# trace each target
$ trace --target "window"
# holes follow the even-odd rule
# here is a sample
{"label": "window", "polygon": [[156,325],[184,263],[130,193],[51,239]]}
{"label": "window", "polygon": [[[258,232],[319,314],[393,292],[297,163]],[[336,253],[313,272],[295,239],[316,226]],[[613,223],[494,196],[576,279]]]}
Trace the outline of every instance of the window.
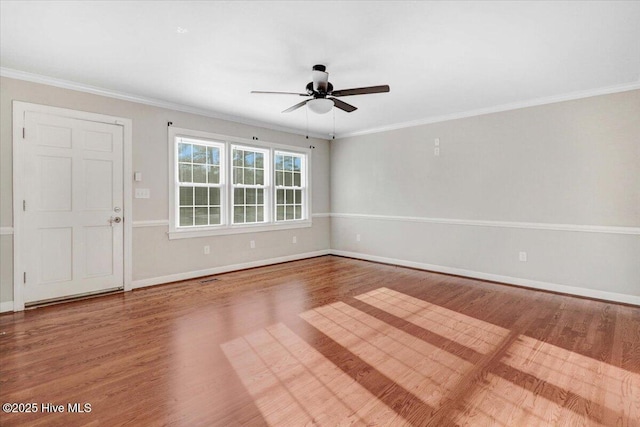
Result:
{"label": "window", "polygon": [[236,146],[232,146],[233,174],[233,224],[248,223],[259,223],[265,221],[265,191],[267,190],[268,172],[268,163],[265,164],[265,159],[269,159],[269,154],[268,150],[262,150],[255,148]]}
{"label": "window", "polygon": [[177,172],[178,177],[177,184],[179,207],[178,223],[180,227],[208,226],[222,224],[223,165],[221,161],[224,151],[224,144],[178,137],[176,138]]}
{"label": "window", "polygon": [[293,147],[170,127],[169,136],[171,179],[174,184],[170,193],[170,239],[220,234],[228,234],[310,226],[309,187],[309,149]]}
{"label": "window", "polygon": [[276,221],[283,221],[298,220],[303,218],[304,196],[304,181],[303,173],[305,156],[298,154],[281,152],[275,151],[275,161],[276,215],[275,214]]}

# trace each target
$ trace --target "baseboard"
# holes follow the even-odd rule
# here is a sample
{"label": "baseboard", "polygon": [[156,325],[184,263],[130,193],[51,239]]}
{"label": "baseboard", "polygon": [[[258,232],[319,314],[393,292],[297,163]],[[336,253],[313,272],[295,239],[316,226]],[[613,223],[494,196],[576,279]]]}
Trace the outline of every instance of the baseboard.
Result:
{"label": "baseboard", "polygon": [[331,250],[323,250],[261,260],[206,269],[150,278],[138,280],[134,280],[131,287],[134,289],[163,284],[200,277],[224,273],[239,270],[258,267],[320,256],[329,255]]}
{"label": "baseboard", "polygon": [[567,294],[640,306],[640,296],[629,295],[564,285],[553,283],[493,274],[451,267],[430,264],[398,259],[384,257],[354,252],[337,250],[332,249],[330,253],[334,255],[402,266],[448,274],[463,276],[471,278],[485,280],[523,287],[531,288]]}
{"label": "baseboard", "polygon": [[0,302],[0,313],[11,312],[15,311],[14,310],[14,305],[13,301],[9,301],[5,302]]}

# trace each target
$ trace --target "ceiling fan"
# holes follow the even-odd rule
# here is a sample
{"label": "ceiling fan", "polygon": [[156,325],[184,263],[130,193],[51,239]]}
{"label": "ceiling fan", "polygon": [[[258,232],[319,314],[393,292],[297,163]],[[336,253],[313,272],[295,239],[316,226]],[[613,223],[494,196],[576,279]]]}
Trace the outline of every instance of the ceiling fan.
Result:
{"label": "ceiling fan", "polygon": [[356,107],[336,98],[340,97],[365,94],[369,94],[389,92],[390,88],[386,85],[338,90],[333,90],[333,86],[328,80],[328,74],[324,65],[314,65],[312,69],[312,81],[306,85],[306,93],[285,92],[251,91],[251,93],[266,94],[280,94],[304,96],[308,96],[313,98],[301,102],[283,111],[283,113],[291,112],[306,105],[314,112],[320,114],[324,114],[330,111],[334,106],[348,113],[355,111]]}

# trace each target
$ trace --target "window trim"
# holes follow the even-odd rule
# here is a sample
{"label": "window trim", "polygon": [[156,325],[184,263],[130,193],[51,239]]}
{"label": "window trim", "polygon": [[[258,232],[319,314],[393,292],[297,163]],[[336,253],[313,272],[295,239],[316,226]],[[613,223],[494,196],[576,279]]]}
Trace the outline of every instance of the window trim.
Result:
{"label": "window trim", "polygon": [[[259,232],[311,227],[312,223],[311,188],[311,148],[280,144],[266,141],[261,141],[170,126],[168,130],[169,196],[169,240],[177,239]],[[224,152],[225,164],[220,166],[225,176],[221,200],[223,224],[206,226],[178,227],[178,223],[177,174],[177,145],[175,141],[175,137],[183,137],[189,139],[200,139],[224,145]],[[232,202],[232,145],[269,151],[269,175],[265,193],[265,216],[268,220],[262,223],[232,224],[233,207]],[[303,195],[303,220],[275,221],[275,151],[304,155],[306,159],[304,171],[302,179],[307,183]]]}

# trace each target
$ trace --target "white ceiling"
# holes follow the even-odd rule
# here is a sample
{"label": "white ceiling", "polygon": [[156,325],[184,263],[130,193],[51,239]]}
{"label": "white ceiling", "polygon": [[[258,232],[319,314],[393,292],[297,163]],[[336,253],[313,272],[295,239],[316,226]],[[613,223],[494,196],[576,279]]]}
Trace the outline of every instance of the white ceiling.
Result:
{"label": "white ceiling", "polygon": [[[338,136],[512,104],[518,104],[585,91],[638,84],[640,75],[640,2],[408,2],[390,1],[368,2],[246,2],[134,1],[72,2],[1,1],[0,58],[4,76],[21,71],[176,104],[217,116],[290,129],[296,132],[329,135],[335,130]],[[325,64],[335,89],[390,84],[391,93],[343,97],[359,109],[351,114],[340,110],[321,116],[302,109],[284,115],[280,111],[304,99],[296,96],[249,94],[251,90],[304,92],[313,64]]]}

